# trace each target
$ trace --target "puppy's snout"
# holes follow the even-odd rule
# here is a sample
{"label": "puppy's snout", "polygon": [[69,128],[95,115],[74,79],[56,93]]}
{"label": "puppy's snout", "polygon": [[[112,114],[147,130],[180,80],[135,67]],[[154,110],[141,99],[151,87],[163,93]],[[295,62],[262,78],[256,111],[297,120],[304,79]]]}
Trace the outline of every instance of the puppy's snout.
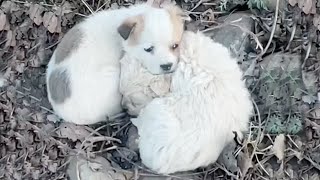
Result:
{"label": "puppy's snout", "polygon": [[173,65],[173,63],[166,63],[168,64],[164,64],[160,65],[160,68],[165,71],[170,71]]}

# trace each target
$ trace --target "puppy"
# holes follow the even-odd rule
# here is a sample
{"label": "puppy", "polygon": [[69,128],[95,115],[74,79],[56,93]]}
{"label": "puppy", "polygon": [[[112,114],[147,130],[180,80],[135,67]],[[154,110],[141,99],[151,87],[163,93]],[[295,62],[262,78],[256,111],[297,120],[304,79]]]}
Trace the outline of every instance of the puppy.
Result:
{"label": "puppy", "polygon": [[144,3],[125,8],[114,10],[101,11],[89,17],[71,29],[66,34],[56,49],[48,65],[46,79],[47,77],[47,86],[48,98],[56,114],[66,121],[78,124],[91,124],[105,120],[107,116],[112,116],[122,111],[121,102],[122,96],[119,91],[120,61],[123,51],[140,60],[147,70],[154,74],[162,74],[170,72],[176,68],[177,60],[177,53],[176,46],[180,41],[183,30],[183,22],[188,19],[180,8],[170,5],[163,8],[155,8],[148,4]]}
{"label": "puppy", "polygon": [[157,97],[161,97],[168,94],[170,88],[171,82],[171,73],[169,73],[158,75],[154,75],[149,72],[136,58],[131,57],[126,53],[120,61],[121,68],[120,79],[120,85],[119,90],[123,96],[122,100],[122,104],[123,108],[127,110],[128,114],[132,116],[137,116],[142,108],[147,104]]}
{"label": "puppy", "polygon": [[180,47],[180,61],[176,70],[173,74],[170,91],[166,96],[154,99],[141,110],[138,117],[132,119],[133,124],[138,127],[139,141],[139,149],[142,162],[149,168],[161,174],[168,174],[183,171],[193,170],[200,167],[204,167],[216,161],[224,147],[234,139],[234,130],[241,138],[243,132],[248,130],[248,123],[253,110],[250,95],[242,79],[242,73],[237,64],[236,60],[232,58],[228,50],[220,44],[216,43],[201,33],[185,32]]}

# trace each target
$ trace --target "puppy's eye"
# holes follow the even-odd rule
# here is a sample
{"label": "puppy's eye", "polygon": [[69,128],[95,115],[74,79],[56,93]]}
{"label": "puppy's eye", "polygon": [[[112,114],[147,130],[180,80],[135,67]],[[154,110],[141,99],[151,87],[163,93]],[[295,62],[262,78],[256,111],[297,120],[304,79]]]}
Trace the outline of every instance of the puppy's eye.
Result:
{"label": "puppy's eye", "polygon": [[180,45],[178,44],[174,44],[174,46],[173,44],[171,48],[174,50]]}
{"label": "puppy's eye", "polygon": [[154,48],[155,47],[151,46],[149,48],[145,48],[143,49],[147,52],[152,52]]}

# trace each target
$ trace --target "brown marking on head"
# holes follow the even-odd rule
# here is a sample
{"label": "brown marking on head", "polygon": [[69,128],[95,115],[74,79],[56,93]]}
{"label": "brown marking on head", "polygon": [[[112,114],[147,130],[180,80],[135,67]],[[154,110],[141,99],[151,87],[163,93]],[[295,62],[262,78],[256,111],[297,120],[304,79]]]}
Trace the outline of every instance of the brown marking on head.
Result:
{"label": "brown marking on head", "polygon": [[119,26],[117,30],[120,35],[124,40],[128,40],[130,42],[127,44],[131,45],[134,45],[138,43],[139,39],[139,37],[145,26],[144,21],[143,15],[136,15],[138,16],[131,17],[127,19]]}
{"label": "brown marking on head", "polygon": [[82,31],[78,25],[75,26],[67,32],[58,45],[55,51],[55,63],[57,64],[63,61],[73,52],[77,49],[78,49],[82,39],[84,37],[84,33]]}
{"label": "brown marking on head", "polygon": [[[190,18],[187,14],[183,12],[181,8],[172,4],[166,4],[168,5],[163,5],[163,8],[169,13],[171,22],[172,22],[173,28],[173,32],[172,37],[174,38],[172,44],[172,45],[177,44],[179,45],[181,41],[184,30],[184,21],[189,20],[190,20]],[[173,53],[177,55],[177,57],[179,53],[178,49],[180,48],[171,48]]]}
{"label": "brown marking on head", "polygon": [[71,96],[70,82],[67,71],[62,69],[56,69],[50,74],[48,82],[48,86],[50,93],[51,98],[55,103],[60,104],[64,102],[67,98]]}

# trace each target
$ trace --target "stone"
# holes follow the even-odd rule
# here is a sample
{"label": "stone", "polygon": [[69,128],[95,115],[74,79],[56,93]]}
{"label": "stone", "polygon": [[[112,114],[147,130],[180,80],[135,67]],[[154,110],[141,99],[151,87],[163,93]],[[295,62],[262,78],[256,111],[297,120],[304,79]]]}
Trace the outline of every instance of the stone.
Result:
{"label": "stone", "polygon": [[127,147],[131,150],[137,152],[138,152],[138,139],[139,137],[137,128],[133,125],[129,128],[129,129],[127,133],[128,138],[126,142],[126,147]]}
{"label": "stone", "polygon": [[[245,12],[237,12],[239,13],[229,14],[231,15],[224,16],[218,19],[218,21],[222,21],[227,24],[230,23],[237,25],[235,26],[231,25],[226,25],[219,28],[214,29],[210,31],[205,32],[205,34],[209,36],[216,42],[220,43],[229,49],[234,57],[240,59],[238,60],[243,60],[243,54],[244,52],[248,52],[250,48],[250,38],[249,40],[250,35],[246,32],[241,29],[242,28],[236,27],[236,26],[240,26],[247,31],[251,31],[252,32],[254,28],[254,22],[249,13]],[[237,21],[235,22],[232,21]]]}
{"label": "stone", "polygon": [[224,148],[217,161],[218,162],[222,164],[226,167],[226,169],[233,173],[237,172],[238,168],[237,161],[236,157],[234,156],[234,152],[236,148],[237,145],[236,145],[235,141],[233,141],[230,143]]}

